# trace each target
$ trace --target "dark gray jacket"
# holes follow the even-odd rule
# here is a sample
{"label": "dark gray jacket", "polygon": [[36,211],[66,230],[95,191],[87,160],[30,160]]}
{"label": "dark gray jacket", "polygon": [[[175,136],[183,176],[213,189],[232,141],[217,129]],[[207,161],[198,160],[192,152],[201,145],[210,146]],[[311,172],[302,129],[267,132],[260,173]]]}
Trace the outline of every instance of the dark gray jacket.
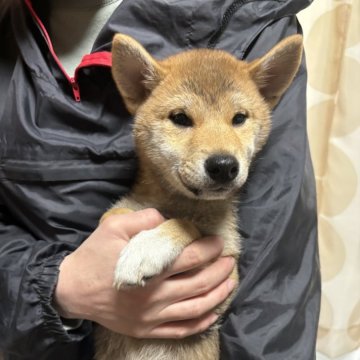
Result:
{"label": "dark gray jacket", "polygon": [[[50,36],[43,30],[47,28],[45,2],[20,1],[1,22],[0,79],[0,348],[5,354],[5,359],[51,360],[64,359],[70,360],[91,359],[93,324],[87,321],[78,329],[67,333],[51,303],[59,265],[65,255],[72,251],[94,230],[101,215],[113,201],[129,190],[136,170],[136,160],[130,133],[132,119],[126,111],[110,75],[108,53],[114,32],[128,33],[138,40],[156,57],[161,58],[184,49],[203,47],[225,49],[241,59],[253,59],[261,55],[281,39],[291,34],[302,31],[294,15],[312,0],[124,0],[102,30],[94,44],[92,54],[83,60],[74,80],[66,75],[50,50]],[[254,164],[249,181],[241,196],[239,229],[244,239],[243,253],[240,261],[241,286],[222,327],[222,359],[313,360],[314,356],[320,293],[319,268],[317,251],[316,206],[313,174],[306,133],[306,70],[304,61],[297,77],[273,113],[273,127],[269,142]]]}

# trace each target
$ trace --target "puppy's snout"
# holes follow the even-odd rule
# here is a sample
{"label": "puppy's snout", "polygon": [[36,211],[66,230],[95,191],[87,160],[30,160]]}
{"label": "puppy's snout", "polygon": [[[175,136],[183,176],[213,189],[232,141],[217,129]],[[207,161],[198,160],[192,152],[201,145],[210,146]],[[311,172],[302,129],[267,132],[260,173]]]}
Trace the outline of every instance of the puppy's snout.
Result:
{"label": "puppy's snout", "polygon": [[235,179],[239,172],[239,164],[237,160],[234,156],[228,155],[214,155],[210,157],[205,161],[205,169],[207,174],[211,179],[217,183],[224,184],[230,182]]}

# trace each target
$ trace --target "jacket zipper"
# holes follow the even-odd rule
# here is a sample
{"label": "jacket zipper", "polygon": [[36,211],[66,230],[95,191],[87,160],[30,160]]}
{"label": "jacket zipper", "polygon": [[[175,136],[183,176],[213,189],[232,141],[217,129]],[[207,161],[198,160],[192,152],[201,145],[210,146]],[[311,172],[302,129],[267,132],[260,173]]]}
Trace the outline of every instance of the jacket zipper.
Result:
{"label": "jacket zipper", "polygon": [[248,2],[250,2],[253,0],[236,0],[231,3],[231,4],[227,9],[224,14],[219,28],[211,37],[208,42],[207,48],[212,49],[217,45],[221,36],[226,29],[232,17],[241,6]]}
{"label": "jacket zipper", "polygon": [[77,82],[76,75],[77,72],[75,71],[75,77],[70,77],[62,65],[54,50],[53,46],[48,33],[44,25],[40,19],[37,15],[31,4],[31,0],[24,0],[34,20],[39,27],[43,35],[48,46],[50,52],[53,58],[57,64],[59,68],[66,78],[70,85],[72,89],[73,95],[76,102],[81,102],[80,91],[79,86]]}
{"label": "jacket zipper", "polygon": [[70,82],[71,84],[74,97],[77,102],[80,102],[81,98],[80,97],[80,90],[78,84],[73,76],[71,79],[70,77]]}

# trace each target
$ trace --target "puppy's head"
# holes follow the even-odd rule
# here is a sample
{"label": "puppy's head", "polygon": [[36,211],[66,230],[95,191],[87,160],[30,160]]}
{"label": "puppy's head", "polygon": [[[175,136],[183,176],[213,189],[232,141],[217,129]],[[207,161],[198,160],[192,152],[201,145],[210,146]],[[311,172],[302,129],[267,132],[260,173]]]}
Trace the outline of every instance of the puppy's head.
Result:
{"label": "puppy's head", "polygon": [[117,34],[113,42],[113,76],[129,112],[135,115],[134,134],[138,153],[142,162],[153,174],[173,189],[189,197],[204,199],[223,199],[228,197],[240,188],[246,180],[251,160],[264,144],[270,131],[270,113],[292,81],[299,67],[302,53],[302,38],[298,35],[287,38],[261,58],[249,63],[240,61],[224,51],[202,49],[183,52],[158,62],[135,40],[125,35]]}

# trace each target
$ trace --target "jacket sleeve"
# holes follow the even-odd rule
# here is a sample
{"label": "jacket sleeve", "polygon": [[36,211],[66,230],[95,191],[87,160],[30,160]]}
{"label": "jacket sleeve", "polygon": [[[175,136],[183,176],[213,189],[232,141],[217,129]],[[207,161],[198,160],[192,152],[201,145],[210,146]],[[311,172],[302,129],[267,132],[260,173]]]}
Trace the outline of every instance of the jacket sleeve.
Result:
{"label": "jacket sleeve", "polygon": [[[315,345],[320,303],[320,282],[317,240],[317,222],[315,185],[306,132],[306,66],[304,60],[296,78],[273,113],[273,127],[269,141],[265,149],[258,157],[246,188],[240,198],[239,210],[240,228],[243,239],[243,250],[240,262],[240,288],[222,328],[221,339],[222,359],[261,360],[297,359],[310,360],[315,359]],[[285,17],[268,25],[256,39],[249,50],[248,58],[254,58],[264,53],[283,37],[301,31],[295,17]]]}
{"label": "jacket sleeve", "polygon": [[[5,351],[5,359],[47,359],[48,350],[56,348],[55,344],[60,344],[70,355],[77,352],[69,350],[76,348],[91,331],[91,323],[85,320],[80,327],[70,331],[66,331],[61,320],[51,304],[53,291],[57,281],[58,271],[58,266],[66,254],[75,249],[80,243],[80,237],[74,237],[73,241],[58,241],[42,240],[40,236],[31,231],[31,226],[27,228],[19,221],[14,209],[22,207],[21,203],[13,204],[11,211],[6,204],[8,191],[6,184],[10,182],[0,177],[0,320],[0,352]],[[8,29],[9,21],[5,16],[0,22],[0,33],[2,47],[8,51],[0,52],[0,115],[5,107],[5,96],[8,85],[12,80],[12,74],[17,58],[17,51],[11,33]],[[26,221],[30,224],[35,220],[29,217]],[[0,169],[4,159],[0,158]],[[0,146],[5,146],[1,140]],[[33,198],[33,194],[27,194]]]}
{"label": "jacket sleeve", "polygon": [[85,320],[80,327],[70,331],[66,331],[61,320],[52,305],[52,295],[57,281],[59,265],[64,257],[75,248],[76,244],[57,242],[50,242],[34,238],[31,234],[24,231],[16,224],[16,220],[9,215],[4,207],[0,207],[0,296],[1,300],[0,319],[0,348],[5,350],[7,354],[17,357],[26,358],[30,353],[33,359],[45,359],[49,350],[56,344],[76,343],[81,341],[91,330],[91,323]]}

